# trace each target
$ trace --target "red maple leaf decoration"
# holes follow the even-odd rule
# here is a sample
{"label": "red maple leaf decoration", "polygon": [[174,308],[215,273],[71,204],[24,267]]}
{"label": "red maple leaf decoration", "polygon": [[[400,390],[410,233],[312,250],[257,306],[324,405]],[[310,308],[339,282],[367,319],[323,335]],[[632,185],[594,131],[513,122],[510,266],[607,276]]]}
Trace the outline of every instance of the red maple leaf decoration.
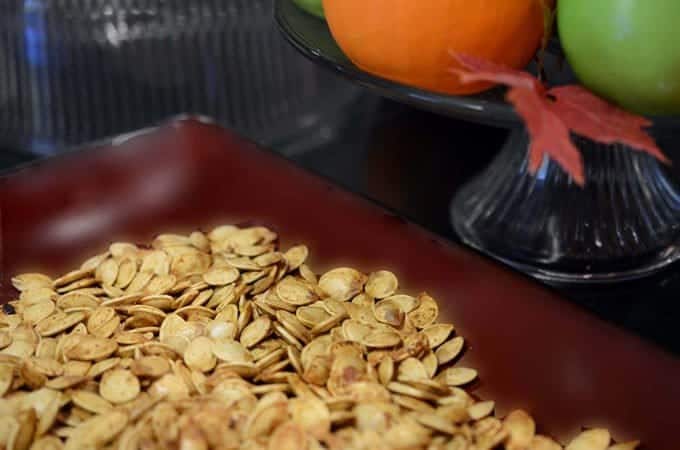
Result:
{"label": "red maple leaf decoration", "polygon": [[513,69],[479,58],[467,55],[453,54],[460,67],[451,70],[465,83],[485,81],[503,84],[510,87],[507,97],[526,124],[531,140],[529,151],[529,171],[536,174],[546,155],[558,164],[582,187],[585,183],[583,161],[580,152],[571,140],[570,131],[595,141],[606,144],[620,143],[653,156],[668,165],[670,161],[644,129],[652,125],[648,119],[625,111],[607,102],[579,85],[562,86],[549,89],[531,74]]}

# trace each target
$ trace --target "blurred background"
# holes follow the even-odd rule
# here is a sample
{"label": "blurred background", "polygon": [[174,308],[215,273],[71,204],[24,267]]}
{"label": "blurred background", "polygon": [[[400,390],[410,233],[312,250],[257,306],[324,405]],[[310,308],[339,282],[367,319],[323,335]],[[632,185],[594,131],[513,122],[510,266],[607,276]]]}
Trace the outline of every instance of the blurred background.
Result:
{"label": "blurred background", "polygon": [[[383,100],[307,61],[284,40],[273,19],[273,0],[1,0],[0,5],[0,170],[8,171],[17,166],[71,150],[89,143],[158,124],[180,114],[204,115],[296,163],[382,205],[448,239],[456,240],[449,219],[449,201],[460,186],[484,168],[500,149],[507,131],[448,119]],[[674,330],[680,313],[676,298],[680,288],[680,274],[667,273],[638,284],[585,292],[567,292],[570,298],[604,318],[625,327],[680,354],[680,342]]]}
{"label": "blurred background", "polygon": [[344,118],[344,110],[359,99],[359,90],[317,70],[300,56],[285,42],[274,25],[271,0],[187,1],[163,0],[144,1],[104,0],[6,0],[0,6],[0,142],[10,150],[28,151],[36,155],[52,154],[80,144],[148,126],[179,113],[208,115],[265,145],[282,148],[313,147],[317,141],[330,138],[328,126]]}
{"label": "blurred background", "polygon": [[157,124],[181,114],[206,116],[262,145],[330,177],[352,189],[380,199],[442,233],[450,233],[447,208],[435,208],[448,200],[457,187],[487,164],[504,140],[507,131],[451,121],[383,100],[306,60],[287,43],[273,20],[274,0],[7,0],[0,3],[0,163],[3,168],[61,153],[97,141]]}

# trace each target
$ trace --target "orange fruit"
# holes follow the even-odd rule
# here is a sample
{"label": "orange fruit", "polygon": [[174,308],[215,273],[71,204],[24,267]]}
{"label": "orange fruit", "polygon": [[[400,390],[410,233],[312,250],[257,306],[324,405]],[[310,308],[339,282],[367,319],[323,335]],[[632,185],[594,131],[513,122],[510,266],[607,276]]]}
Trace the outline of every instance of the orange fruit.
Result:
{"label": "orange fruit", "polygon": [[328,24],[337,43],[352,62],[363,70],[394,81],[432,91],[459,95],[476,93],[491,87],[490,83],[461,84],[456,76],[449,71],[457,65],[450,52],[466,54],[483,58],[518,69],[528,64],[540,46],[544,31],[544,0],[324,0],[323,4]]}

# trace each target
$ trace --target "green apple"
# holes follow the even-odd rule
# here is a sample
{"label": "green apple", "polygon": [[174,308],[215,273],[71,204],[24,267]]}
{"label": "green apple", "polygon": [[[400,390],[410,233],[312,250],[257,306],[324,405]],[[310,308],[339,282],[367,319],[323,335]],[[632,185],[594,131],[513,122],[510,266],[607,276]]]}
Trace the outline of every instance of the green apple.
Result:
{"label": "green apple", "polygon": [[680,0],[558,0],[557,18],[560,38],[568,60],[581,82],[592,91],[632,111],[643,114],[658,115],[680,114]]}
{"label": "green apple", "polygon": [[308,12],[320,18],[325,18],[323,9],[322,0],[293,0],[299,7]]}

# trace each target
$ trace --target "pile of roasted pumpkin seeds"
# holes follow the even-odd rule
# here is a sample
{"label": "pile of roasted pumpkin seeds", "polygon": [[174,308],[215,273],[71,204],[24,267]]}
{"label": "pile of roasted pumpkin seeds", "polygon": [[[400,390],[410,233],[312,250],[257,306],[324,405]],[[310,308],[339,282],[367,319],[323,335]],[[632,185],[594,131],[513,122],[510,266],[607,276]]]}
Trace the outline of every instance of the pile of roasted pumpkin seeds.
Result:
{"label": "pile of roasted pumpkin seeds", "polygon": [[[398,279],[386,270],[366,275],[352,268],[337,268],[318,277],[306,263],[309,250],[303,245],[279,252],[276,233],[262,227],[240,228],[223,225],[206,234],[159,235],[150,247],[114,242],[107,252],[87,260],[79,269],[54,279],[42,274],[22,274],[12,279],[20,297],[0,312],[0,449],[18,450],[159,449],[206,450],[426,449],[431,450],[558,450],[564,448],[549,437],[536,434],[535,423],[527,413],[517,410],[502,418],[494,417],[494,402],[477,400],[464,389],[477,378],[477,371],[456,364],[465,343],[450,324],[438,323],[438,304],[427,294],[412,296],[398,293]],[[566,446],[567,450],[634,450],[636,442],[612,445],[608,431],[594,428],[583,433]]]}

